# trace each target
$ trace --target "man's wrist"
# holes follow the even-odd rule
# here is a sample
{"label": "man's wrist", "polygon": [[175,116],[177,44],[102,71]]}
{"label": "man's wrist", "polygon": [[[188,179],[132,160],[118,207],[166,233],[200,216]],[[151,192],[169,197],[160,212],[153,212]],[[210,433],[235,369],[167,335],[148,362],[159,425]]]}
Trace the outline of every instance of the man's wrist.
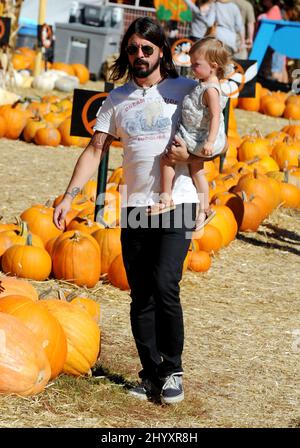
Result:
{"label": "man's wrist", "polygon": [[67,190],[64,195],[64,197],[69,197],[73,200],[77,195],[80,191],[80,188],[76,187],[75,187],[71,190]]}

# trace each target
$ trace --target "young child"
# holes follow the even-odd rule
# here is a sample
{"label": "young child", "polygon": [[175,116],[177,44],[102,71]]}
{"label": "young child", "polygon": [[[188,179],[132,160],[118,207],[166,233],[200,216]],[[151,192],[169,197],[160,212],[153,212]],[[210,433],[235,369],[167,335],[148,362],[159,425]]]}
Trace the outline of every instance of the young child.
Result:
{"label": "young child", "polygon": [[[182,117],[176,134],[185,141],[188,151],[199,158],[199,163],[189,164],[189,169],[200,200],[200,207],[197,215],[195,232],[199,230],[212,219],[215,213],[209,206],[209,186],[204,173],[204,161],[213,159],[227,151],[227,141],[225,131],[224,120],[222,111],[226,104],[228,98],[221,94],[220,82],[230,61],[230,57],[222,42],[212,37],[207,37],[193,44],[190,51],[191,64],[194,75],[200,82],[184,99],[182,109]],[[175,208],[172,198],[172,186],[175,174],[175,165],[169,162],[167,158],[163,155],[160,160],[161,172],[161,187],[159,203],[148,208],[148,215],[156,215],[166,212]]]}

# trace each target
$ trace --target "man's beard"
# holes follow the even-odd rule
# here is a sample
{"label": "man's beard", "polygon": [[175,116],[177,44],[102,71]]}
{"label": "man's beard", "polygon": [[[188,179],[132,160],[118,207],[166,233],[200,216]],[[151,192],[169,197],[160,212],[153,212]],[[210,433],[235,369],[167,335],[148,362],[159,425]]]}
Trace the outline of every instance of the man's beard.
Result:
{"label": "man's beard", "polygon": [[[133,65],[134,66],[129,66],[129,69],[133,76],[137,78],[145,78],[152,74],[159,66],[160,64],[160,58],[158,58],[154,65],[151,67],[149,67],[149,63],[146,61],[142,59],[138,58],[139,59],[136,59]],[[143,64],[142,66],[138,64],[139,62]]]}

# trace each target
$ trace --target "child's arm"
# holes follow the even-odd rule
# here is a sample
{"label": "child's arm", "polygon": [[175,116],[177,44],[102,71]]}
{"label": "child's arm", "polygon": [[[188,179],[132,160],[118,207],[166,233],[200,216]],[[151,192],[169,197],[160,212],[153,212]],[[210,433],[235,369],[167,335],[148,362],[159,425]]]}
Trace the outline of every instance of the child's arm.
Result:
{"label": "child's arm", "polygon": [[220,107],[219,92],[215,88],[211,87],[204,91],[203,98],[203,103],[208,107],[210,115],[210,124],[208,137],[203,147],[203,152],[206,156],[212,154],[213,150],[213,146],[217,136],[219,128],[220,122]]}

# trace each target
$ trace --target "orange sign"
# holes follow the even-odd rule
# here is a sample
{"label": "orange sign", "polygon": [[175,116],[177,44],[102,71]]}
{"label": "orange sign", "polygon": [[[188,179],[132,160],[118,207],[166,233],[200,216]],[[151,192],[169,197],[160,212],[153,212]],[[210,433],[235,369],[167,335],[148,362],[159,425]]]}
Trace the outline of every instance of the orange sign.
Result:
{"label": "orange sign", "polygon": [[91,135],[93,135],[93,126],[94,126],[96,122],[96,118],[95,118],[91,121],[89,121],[88,116],[89,111],[93,103],[99,99],[100,98],[105,98],[109,95],[108,94],[107,92],[102,92],[94,95],[87,100],[82,110],[82,114],[81,116],[83,125],[87,132]]}
{"label": "orange sign", "polygon": [[171,48],[172,55],[174,63],[178,66],[183,66],[190,67],[191,64],[190,59],[189,53],[190,49],[193,44],[193,41],[187,38],[181,38],[183,39],[179,39],[174,42]]}

